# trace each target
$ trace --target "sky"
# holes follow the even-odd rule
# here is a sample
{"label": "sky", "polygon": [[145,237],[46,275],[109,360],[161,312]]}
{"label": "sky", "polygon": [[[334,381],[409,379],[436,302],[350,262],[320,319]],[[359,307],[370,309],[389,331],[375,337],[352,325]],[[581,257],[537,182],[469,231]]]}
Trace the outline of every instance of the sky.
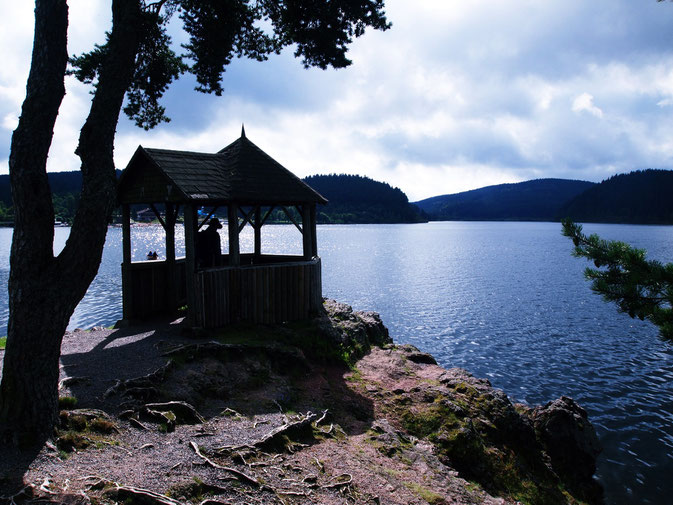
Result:
{"label": "sky", "polygon": [[[296,175],[347,173],[364,175],[402,189],[411,201],[493,185],[549,177],[600,181],[618,173],[647,168],[673,169],[673,3],[643,0],[386,0],[386,13],[393,26],[388,32],[369,30],[352,44],[348,55],[354,64],[343,70],[304,69],[291,48],[263,63],[237,59],[225,70],[222,97],[197,93],[193,78],[186,76],[173,85],[162,101],[172,121],[146,133],[122,115],[115,142],[115,165],[122,170],[138,146],[215,152],[237,139],[244,123],[247,137]],[[0,1],[0,174],[8,173],[9,145],[23,102],[32,46],[33,3],[26,1]],[[66,93],[57,122],[48,164],[49,172],[80,169],[74,150],[91,101],[90,88],[67,76]],[[80,54],[102,40],[111,18],[109,0],[70,0],[69,55]],[[185,42],[177,22],[171,29],[175,43]]]}

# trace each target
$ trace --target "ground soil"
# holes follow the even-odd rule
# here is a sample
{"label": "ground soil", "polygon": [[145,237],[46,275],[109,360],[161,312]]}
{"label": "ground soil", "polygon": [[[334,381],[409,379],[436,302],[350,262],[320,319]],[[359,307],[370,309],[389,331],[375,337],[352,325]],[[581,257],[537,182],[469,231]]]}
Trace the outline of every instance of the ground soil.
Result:
{"label": "ground soil", "polygon": [[[336,361],[307,359],[299,349],[279,348],[268,342],[247,347],[244,343],[214,350],[207,345],[213,337],[186,334],[179,321],[159,321],[147,326],[113,330],[100,328],[66,333],[62,347],[60,396],[77,398],[62,414],[63,423],[55,438],[35,453],[5,451],[0,457],[0,495],[5,502],[100,503],[179,503],[378,504],[438,504],[511,503],[505,499],[492,497],[475,484],[462,479],[455,470],[439,461],[431,444],[407,435],[385,416],[388,410],[381,404],[381,381],[388,380],[379,373],[395,349],[376,349],[352,369]],[[189,403],[206,419],[202,422],[161,419],[146,403],[173,401]],[[266,444],[259,443],[274,430],[312,419],[296,432],[287,431]],[[395,388],[414,387],[401,379]],[[194,344],[207,344],[195,351]]]}

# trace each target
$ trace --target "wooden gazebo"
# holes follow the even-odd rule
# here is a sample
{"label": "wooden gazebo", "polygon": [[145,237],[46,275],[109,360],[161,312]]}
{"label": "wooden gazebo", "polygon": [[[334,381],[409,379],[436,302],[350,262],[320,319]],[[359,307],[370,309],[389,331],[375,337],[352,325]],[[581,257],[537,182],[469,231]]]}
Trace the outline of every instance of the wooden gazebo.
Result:
{"label": "wooden gazebo", "polygon": [[[316,204],[328,201],[248,140],[243,129],[240,138],[217,153],[202,153],[138,147],[119,180],[118,199],[122,207],[123,247],[122,282],[124,320],[134,320],[161,313],[171,313],[186,304],[189,325],[201,327],[217,327],[240,321],[269,324],[306,318],[322,304],[321,263],[317,253],[316,228]],[[131,217],[130,206],[134,204],[150,205],[166,232],[166,256],[163,260],[131,262]],[[262,228],[274,209],[281,209],[303,235],[303,256],[263,255],[261,245]],[[218,266],[200,267],[196,259],[196,238],[199,230],[213,214],[227,208],[228,249],[221,257]],[[175,258],[175,225],[181,212],[184,218],[185,258]],[[239,249],[239,233],[248,223],[254,230],[254,253],[242,254]],[[198,212],[206,208],[207,217],[201,219]]]}

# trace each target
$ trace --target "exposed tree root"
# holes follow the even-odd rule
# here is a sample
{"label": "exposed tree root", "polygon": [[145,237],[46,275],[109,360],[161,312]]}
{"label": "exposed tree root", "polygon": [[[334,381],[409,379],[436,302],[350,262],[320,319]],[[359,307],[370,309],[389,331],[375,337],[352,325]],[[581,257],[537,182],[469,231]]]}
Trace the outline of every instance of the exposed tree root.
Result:
{"label": "exposed tree root", "polygon": [[154,385],[164,381],[169,372],[171,372],[176,365],[173,361],[169,361],[156,370],[144,376],[120,381],[122,380],[117,381],[115,385],[111,387],[103,394],[103,398],[106,398],[114,394],[132,391],[136,393],[143,391],[154,391]]}
{"label": "exposed tree root", "polygon": [[197,444],[192,441],[189,445],[194,449],[195,453],[210,465],[215,468],[223,470],[230,473],[235,476],[238,480],[252,484],[253,484],[261,488],[262,484],[255,478],[237,470],[232,468],[223,466],[216,463],[203,454],[199,448]]}
{"label": "exposed tree root", "polygon": [[346,477],[347,480],[331,483],[326,485],[322,485],[321,488],[326,489],[332,489],[350,486],[349,485],[353,482],[353,478],[351,474],[344,473],[333,478],[332,481]]}
{"label": "exposed tree root", "polygon": [[76,384],[90,381],[92,379],[87,376],[73,376],[71,377],[66,377],[59,382],[58,387],[59,391],[66,387],[69,387]]}
{"label": "exposed tree root", "polygon": [[[256,449],[269,452],[282,452],[287,449],[288,438],[290,440],[305,433],[308,428],[312,428],[312,423],[317,424],[326,418],[327,410],[316,421],[317,414],[309,412],[296,421],[286,423],[272,430],[263,437],[255,441],[251,444],[247,444],[236,446],[226,446],[216,449],[219,454],[227,454],[236,453],[248,449]],[[292,444],[295,445],[304,445],[302,444]]]}
{"label": "exposed tree root", "polygon": [[[31,498],[33,494],[34,486],[29,484],[23,488],[15,494],[10,496],[0,496],[0,503],[6,503],[9,505],[18,505],[18,503],[22,503],[24,501],[28,498]],[[21,502],[17,502],[18,499]]]}
{"label": "exposed tree root", "polygon": [[205,418],[190,404],[182,401],[169,401],[171,402],[157,403],[149,403],[144,406],[144,409],[153,411],[166,412],[171,411],[176,417],[175,422],[178,424],[199,424],[205,422]]}
{"label": "exposed tree root", "polygon": [[172,499],[166,496],[149,490],[127,486],[114,485],[116,486],[111,489],[106,490],[103,495],[111,497],[120,501],[134,503],[141,503],[144,505],[184,505],[180,502]]}

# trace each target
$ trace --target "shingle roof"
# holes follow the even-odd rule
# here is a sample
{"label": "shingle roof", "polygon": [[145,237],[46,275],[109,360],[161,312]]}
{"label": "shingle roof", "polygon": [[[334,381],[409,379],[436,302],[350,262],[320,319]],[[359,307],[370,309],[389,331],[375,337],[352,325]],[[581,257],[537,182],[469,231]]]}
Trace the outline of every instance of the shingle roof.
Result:
{"label": "shingle roof", "polygon": [[[142,188],[142,195],[155,195],[168,185],[173,185],[177,190],[170,199],[176,201],[228,202],[270,204],[327,203],[326,199],[251,142],[242,131],[241,137],[217,153],[203,153],[139,147],[122,175],[119,185],[119,199],[121,203],[133,203],[139,198],[137,188],[138,184],[151,185],[159,188]],[[153,179],[142,172],[156,172]]]}

